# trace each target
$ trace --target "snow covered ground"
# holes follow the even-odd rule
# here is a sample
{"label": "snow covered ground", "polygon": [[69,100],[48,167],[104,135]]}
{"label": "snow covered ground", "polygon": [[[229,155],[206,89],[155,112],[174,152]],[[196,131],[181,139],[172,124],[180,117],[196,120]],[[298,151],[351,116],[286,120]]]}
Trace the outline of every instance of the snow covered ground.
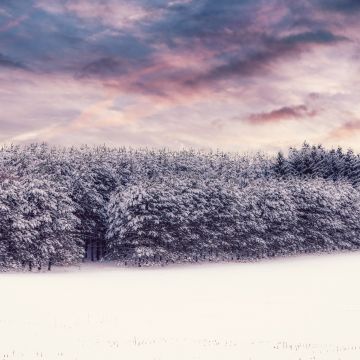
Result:
{"label": "snow covered ground", "polygon": [[58,269],[50,273],[22,273],[0,274],[0,359],[55,359],[105,359],[187,360],[196,359],[287,360],[360,359],[360,253],[328,255],[300,257],[265,261],[254,263],[190,265],[159,268],[127,269],[98,264],[84,264],[80,268]]}

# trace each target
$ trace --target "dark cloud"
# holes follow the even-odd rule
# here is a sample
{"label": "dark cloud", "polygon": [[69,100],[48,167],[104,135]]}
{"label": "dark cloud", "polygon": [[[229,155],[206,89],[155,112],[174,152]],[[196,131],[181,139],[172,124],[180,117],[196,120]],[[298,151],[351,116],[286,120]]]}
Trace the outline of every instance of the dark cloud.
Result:
{"label": "dark cloud", "polygon": [[318,2],[322,8],[327,10],[334,11],[351,14],[351,13],[360,11],[360,1],[358,0],[318,0]]}
{"label": "dark cloud", "polygon": [[293,44],[329,44],[347,40],[349,40],[345,37],[336,35],[329,31],[323,30],[317,31],[310,31],[301,33],[294,35],[289,36],[283,39],[284,43]]}
{"label": "dark cloud", "polygon": [[86,65],[77,73],[76,72],[76,77],[80,78],[93,77],[98,77],[105,78],[117,76],[127,74],[129,66],[128,62],[125,62],[120,59],[117,59],[109,57],[105,57],[92,62]]}
{"label": "dark cloud", "polygon": [[284,107],[271,111],[272,112],[267,112],[255,114],[250,115],[247,119],[247,121],[253,124],[259,124],[276,122],[285,120],[290,119],[296,119],[303,118],[312,117],[317,115],[318,111],[309,108],[305,105],[299,105],[297,106]]}
{"label": "dark cloud", "polygon": [[4,55],[0,53],[0,67],[10,68],[17,69],[26,69],[27,67],[23,64]]}
{"label": "dark cloud", "polygon": [[345,37],[337,36],[327,31],[318,31],[316,32],[306,32],[277,39],[266,37],[262,37],[258,40],[262,45],[263,49],[250,54],[242,58],[241,51],[239,54],[240,59],[231,59],[225,64],[215,67],[205,74],[202,74],[186,82],[185,85],[190,86],[197,86],[205,82],[230,78],[231,77],[239,77],[259,75],[269,70],[269,66],[275,61],[285,58],[291,55],[298,55],[311,48],[312,45],[316,45],[336,43],[345,39]]}
{"label": "dark cloud", "polygon": [[222,1],[209,1],[199,0],[188,3],[165,8],[165,16],[153,23],[145,25],[145,29],[146,33],[151,35],[154,41],[160,41],[171,47],[176,46],[177,41],[184,39],[188,40],[190,44],[194,41],[201,41],[205,46],[209,46],[213,48],[221,48],[226,37],[235,40],[231,33],[235,34],[238,40],[240,34],[243,34],[245,29],[254,21],[253,14],[255,14],[258,2],[241,0],[237,1],[226,0]]}

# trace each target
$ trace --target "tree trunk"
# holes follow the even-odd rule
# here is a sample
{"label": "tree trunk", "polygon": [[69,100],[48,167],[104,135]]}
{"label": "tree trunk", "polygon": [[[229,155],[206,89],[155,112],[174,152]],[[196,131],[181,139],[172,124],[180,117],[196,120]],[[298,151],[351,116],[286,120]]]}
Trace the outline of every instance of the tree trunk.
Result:
{"label": "tree trunk", "polygon": [[96,240],[95,247],[96,245],[96,259],[98,262],[101,258],[101,250],[102,244],[100,240]]}
{"label": "tree trunk", "polygon": [[90,244],[91,250],[91,261],[94,261],[95,259],[94,254],[95,256],[94,251],[94,243],[92,240]]}
{"label": "tree trunk", "polygon": [[48,271],[51,271],[51,268],[52,264],[51,259],[48,263]]}

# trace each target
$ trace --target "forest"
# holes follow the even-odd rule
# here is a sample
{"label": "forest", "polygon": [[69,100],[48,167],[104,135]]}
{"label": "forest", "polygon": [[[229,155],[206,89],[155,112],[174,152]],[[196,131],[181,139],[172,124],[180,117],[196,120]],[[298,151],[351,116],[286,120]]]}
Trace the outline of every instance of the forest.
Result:
{"label": "forest", "polygon": [[44,144],[4,145],[0,150],[0,269],[51,269],[52,265],[66,265],[88,260],[111,260],[127,266],[141,266],[182,262],[219,261],[245,261],[277,256],[341,250],[357,250],[360,246],[360,156],[351,150],[327,149],[320,145],[303,144],[300,148],[291,148],[274,156],[259,153],[249,154],[188,150],[181,151],[81,146],[77,147],[57,147]]}

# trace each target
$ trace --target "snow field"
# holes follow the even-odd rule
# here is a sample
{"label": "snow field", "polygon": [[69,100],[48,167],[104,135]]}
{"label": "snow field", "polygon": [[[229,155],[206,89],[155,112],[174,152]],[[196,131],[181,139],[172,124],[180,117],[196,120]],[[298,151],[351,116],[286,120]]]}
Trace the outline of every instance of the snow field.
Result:
{"label": "snow field", "polygon": [[255,263],[189,265],[160,268],[118,268],[108,264],[84,264],[79,268],[56,268],[50,273],[10,273],[0,275],[0,359],[55,359],[106,359],[189,360],[194,359],[309,360],[344,360],[360,358],[360,288],[358,277],[360,270],[360,253],[350,253],[316,256],[306,256],[263,261]]}

